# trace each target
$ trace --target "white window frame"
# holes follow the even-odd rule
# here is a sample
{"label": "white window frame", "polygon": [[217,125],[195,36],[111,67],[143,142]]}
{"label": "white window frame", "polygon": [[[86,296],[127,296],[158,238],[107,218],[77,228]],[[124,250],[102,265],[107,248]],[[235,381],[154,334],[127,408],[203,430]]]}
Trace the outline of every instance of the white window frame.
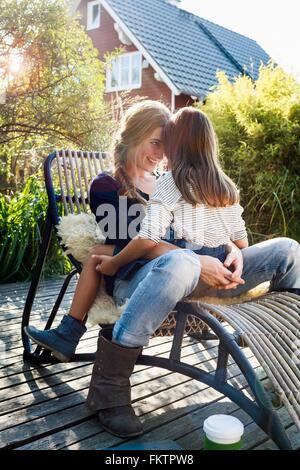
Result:
{"label": "white window frame", "polygon": [[[120,91],[125,90],[136,89],[141,88],[142,84],[142,54],[138,51],[127,53],[118,56],[113,60],[117,60],[119,65],[118,68],[118,83],[120,83],[121,73],[121,58],[127,56],[130,58],[129,73],[129,81],[128,85],[122,85],[112,86],[111,83],[112,76],[111,71],[111,66],[107,66],[106,77],[106,92]],[[140,62],[139,73],[139,82],[132,85],[132,59],[134,55],[139,55]]]}
{"label": "white window frame", "polygon": [[[87,30],[89,30],[96,29],[100,27],[101,17],[101,4],[100,0],[95,0],[91,1],[88,1],[87,6]],[[95,5],[99,5],[99,13],[97,18],[95,22],[92,21],[92,18],[93,8]]]}

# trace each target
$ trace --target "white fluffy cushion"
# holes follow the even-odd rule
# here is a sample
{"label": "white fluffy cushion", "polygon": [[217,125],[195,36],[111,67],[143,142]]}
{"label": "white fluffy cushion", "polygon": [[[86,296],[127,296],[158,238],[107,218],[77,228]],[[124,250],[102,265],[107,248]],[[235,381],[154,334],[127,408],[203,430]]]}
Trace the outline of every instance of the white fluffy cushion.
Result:
{"label": "white fluffy cushion", "polygon": [[61,239],[61,243],[66,247],[65,254],[72,254],[80,263],[84,263],[87,259],[89,255],[89,251],[95,244],[104,244],[105,239],[96,221],[94,214],[88,214],[85,213],[81,214],[70,214],[66,216],[62,216],[57,227],[57,232]]}
{"label": "white fluffy cushion", "polygon": [[253,299],[261,296],[265,294],[269,291],[269,287],[270,283],[269,282],[265,282],[250,290],[242,294],[234,296],[227,298],[223,298],[204,296],[197,295],[197,286],[193,293],[187,298],[191,302],[199,300],[204,303],[208,303],[216,305],[231,305],[252,300]]}
{"label": "white fluffy cushion", "polygon": [[[93,246],[104,243],[105,239],[97,223],[93,214],[81,214],[75,215],[71,214],[66,216],[61,217],[57,230],[61,239],[61,243],[66,247],[65,253],[73,255],[79,262],[84,263],[87,259],[89,255],[89,251]],[[104,283],[101,283],[99,292],[88,314],[88,320],[91,325],[102,323],[114,323],[120,316],[125,306],[117,307],[114,302],[113,298],[106,293]],[[226,305],[245,301],[260,296],[268,291],[269,283],[264,283],[249,291],[242,295],[223,299],[211,297],[197,297],[197,288],[194,292],[188,299],[192,301],[200,300],[207,303]]]}

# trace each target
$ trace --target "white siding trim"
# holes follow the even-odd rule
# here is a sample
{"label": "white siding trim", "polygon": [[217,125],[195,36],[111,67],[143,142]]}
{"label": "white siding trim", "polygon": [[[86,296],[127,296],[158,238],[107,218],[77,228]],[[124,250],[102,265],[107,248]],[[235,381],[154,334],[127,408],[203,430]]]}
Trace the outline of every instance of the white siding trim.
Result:
{"label": "white siding trim", "polygon": [[[139,55],[140,62],[139,73],[139,82],[133,85],[131,81],[132,77],[132,70],[131,63],[132,65],[132,61],[130,58],[129,77],[129,84],[126,86],[119,85],[119,86],[112,87],[111,84],[111,70],[109,66],[107,67],[106,74],[106,92],[112,92],[124,90],[128,90],[141,88],[142,84],[142,54],[138,51],[133,51],[135,52],[130,52],[119,55],[114,59],[112,60],[117,60],[123,57],[127,56],[132,57],[134,54]],[[121,68],[119,67],[119,79],[121,72]]]}
{"label": "white siding trim", "polygon": [[[101,19],[101,10],[100,12],[101,6],[101,1],[99,0],[95,0],[91,1],[88,1],[87,4],[87,22],[86,29],[87,31],[99,28],[100,27]],[[92,19],[91,16],[93,8],[94,5],[99,5],[99,15],[95,24],[92,23]]]}

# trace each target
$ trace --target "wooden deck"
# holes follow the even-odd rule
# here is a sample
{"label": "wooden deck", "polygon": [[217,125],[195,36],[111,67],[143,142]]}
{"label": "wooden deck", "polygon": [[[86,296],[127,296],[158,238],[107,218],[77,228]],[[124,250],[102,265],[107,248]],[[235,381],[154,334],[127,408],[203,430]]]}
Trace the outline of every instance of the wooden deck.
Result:
{"label": "wooden deck", "polygon": [[[82,449],[89,450],[116,446],[125,441],[103,431],[95,416],[86,409],[85,402],[92,369],[92,363],[79,363],[59,364],[36,367],[23,363],[20,330],[22,312],[28,287],[27,283],[0,285],[0,320],[1,324],[0,339],[0,448],[30,450],[63,449]],[[232,414],[242,420],[245,426],[244,449],[277,449],[277,447],[237,405],[207,386],[179,374],[152,367],[137,366],[132,377],[132,394],[135,410],[145,425],[145,433],[139,440],[144,441],[174,440],[185,450],[201,450],[203,436],[202,425],[205,418],[216,413]],[[199,364],[208,371],[214,369],[217,350],[217,342],[198,343],[185,337],[182,354],[188,364]],[[42,326],[52,305],[63,279],[44,281],[39,291],[32,318],[34,326]],[[300,448],[300,435],[284,408],[279,408],[278,412],[295,449]],[[171,344],[171,338],[155,338],[150,342],[149,353],[163,356],[167,355]],[[77,351],[95,351],[98,327],[93,327],[83,336]],[[241,388],[247,389],[247,385],[236,364],[230,363],[230,382]],[[264,372],[249,350],[244,350],[261,378],[267,384]],[[74,287],[74,282],[66,296],[60,315],[67,312]]]}

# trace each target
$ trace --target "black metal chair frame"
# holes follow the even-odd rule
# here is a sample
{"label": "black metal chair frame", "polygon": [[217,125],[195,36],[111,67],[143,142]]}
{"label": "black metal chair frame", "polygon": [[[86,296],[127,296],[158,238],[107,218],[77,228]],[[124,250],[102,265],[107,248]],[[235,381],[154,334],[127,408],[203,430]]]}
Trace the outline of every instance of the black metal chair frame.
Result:
{"label": "black metal chair frame", "polygon": [[[176,305],[176,325],[171,350],[168,358],[163,358],[142,354],[138,359],[137,364],[158,367],[183,374],[209,386],[226,396],[244,410],[267,435],[277,444],[280,449],[291,449],[291,445],[284,428],[272,405],[271,401],[251,365],[242,350],[239,335],[228,332],[222,324],[199,303],[190,303],[182,301]],[[52,236],[53,231],[59,222],[59,215],[58,206],[61,202],[61,194],[55,194],[51,172],[51,167],[58,154],[54,152],[47,157],[44,164],[45,181],[49,204],[40,251],[25,304],[22,319],[22,340],[24,348],[24,360],[32,364],[49,364],[58,362],[49,352],[38,346],[33,351],[29,339],[24,332],[24,327],[29,325],[31,312]],[[207,372],[198,367],[187,364],[181,361],[181,346],[184,334],[187,315],[193,315],[198,318],[213,331],[219,340],[217,366],[215,372]],[[229,354],[233,358],[243,374],[253,394],[255,401],[250,400],[244,393],[227,382],[227,372]],[[81,264],[71,255],[67,255],[75,268],[66,277],[44,328],[50,329],[72,277],[76,274],[81,272]],[[94,353],[82,353],[73,355],[72,361],[94,361]],[[104,156],[99,153],[93,153],[94,158],[100,159]],[[73,158],[73,153],[69,151],[69,158]],[[83,152],[83,156],[88,156],[89,152]]]}

